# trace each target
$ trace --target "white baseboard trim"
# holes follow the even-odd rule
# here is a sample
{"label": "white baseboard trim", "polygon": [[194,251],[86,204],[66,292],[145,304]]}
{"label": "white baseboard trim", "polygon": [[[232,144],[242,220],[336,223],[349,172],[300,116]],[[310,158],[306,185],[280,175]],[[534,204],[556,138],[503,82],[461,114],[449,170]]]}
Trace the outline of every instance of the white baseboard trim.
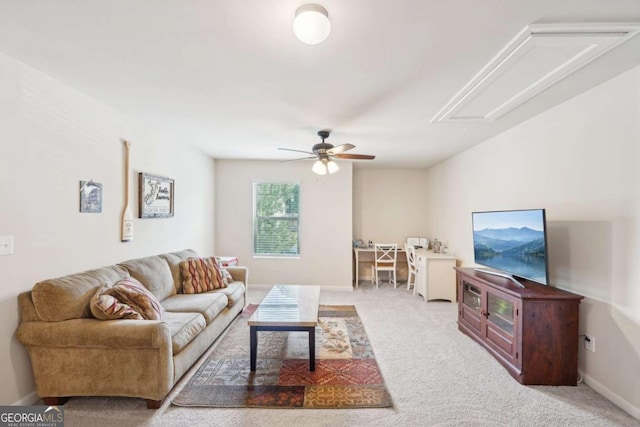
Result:
{"label": "white baseboard trim", "polygon": [[609,400],[636,419],[640,421],[640,409],[624,399],[603,385],[599,382],[588,375],[583,373],[583,379],[584,383]]}
{"label": "white baseboard trim", "polygon": [[11,404],[11,406],[30,406],[34,405],[38,402],[39,398],[36,393],[35,391],[34,391],[29,394],[23,397],[17,401]]}
{"label": "white baseboard trim", "polygon": [[[353,287],[337,286],[321,286],[321,290],[332,291],[336,291],[353,292]],[[271,284],[248,284],[248,290],[251,291],[252,289],[267,290],[271,289],[275,285]]]}
{"label": "white baseboard trim", "polygon": [[348,287],[340,286],[321,286],[321,290],[334,291],[351,292],[355,291],[354,290],[352,286]]}

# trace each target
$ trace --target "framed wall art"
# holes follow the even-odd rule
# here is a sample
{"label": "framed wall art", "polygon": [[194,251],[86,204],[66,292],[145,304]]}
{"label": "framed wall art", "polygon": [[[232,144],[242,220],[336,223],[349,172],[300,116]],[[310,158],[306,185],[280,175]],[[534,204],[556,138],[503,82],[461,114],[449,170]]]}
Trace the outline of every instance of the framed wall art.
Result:
{"label": "framed wall art", "polygon": [[102,213],[102,184],[91,181],[80,181],[79,189],[80,213]]}
{"label": "framed wall art", "polygon": [[153,218],[174,217],[174,180],[169,178],[156,176],[139,172],[139,218]]}

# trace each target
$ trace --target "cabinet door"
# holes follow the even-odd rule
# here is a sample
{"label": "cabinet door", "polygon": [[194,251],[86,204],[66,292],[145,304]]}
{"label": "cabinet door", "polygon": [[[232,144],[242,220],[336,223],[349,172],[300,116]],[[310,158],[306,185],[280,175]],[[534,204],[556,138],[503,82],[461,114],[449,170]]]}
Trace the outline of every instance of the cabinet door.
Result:
{"label": "cabinet door", "polygon": [[474,332],[480,334],[482,329],[482,294],[481,287],[461,277],[459,284],[460,292],[459,290],[460,305],[459,321],[463,322],[469,328]]}
{"label": "cabinet door", "polygon": [[519,301],[510,296],[493,289],[486,288],[486,308],[485,312],[486,324],[485,336],[488,344],[501,354],[514,365],[519,366],[519,356],[517,347],[518,329]]}
{"label": "cabinet door", "polygon": [[444,300],[456,302],[456,293],[455,263],[455,259],[451,258],[428,258],[426,261],[428,266],[427,269],[427,292],[429,300]]}
{"label": "cabinet door", "polygon": [[416,293],[423,296],[425,303],[428,299],[427,290],[427,265],[426,260],[423,256],[416,254],[416,276],[415,281]]}

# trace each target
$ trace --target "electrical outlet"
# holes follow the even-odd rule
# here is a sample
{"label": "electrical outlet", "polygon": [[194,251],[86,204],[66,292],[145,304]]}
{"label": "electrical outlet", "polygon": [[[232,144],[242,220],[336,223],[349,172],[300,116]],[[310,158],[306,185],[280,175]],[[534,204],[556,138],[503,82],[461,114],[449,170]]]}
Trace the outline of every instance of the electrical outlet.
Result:
{"label": "electrical outlet", "polygon": [[584,346],[587,351],[595,352],[595,339],[593,336],[585,335],[584,340]]}

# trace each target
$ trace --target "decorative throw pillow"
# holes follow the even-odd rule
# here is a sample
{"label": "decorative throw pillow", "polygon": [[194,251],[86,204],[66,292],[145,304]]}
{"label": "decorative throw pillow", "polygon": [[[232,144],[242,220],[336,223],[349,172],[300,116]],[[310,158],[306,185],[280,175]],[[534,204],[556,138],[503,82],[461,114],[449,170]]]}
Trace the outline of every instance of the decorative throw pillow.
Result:
{"label": "decorative throw pillow", "polygon": [[223,275],[224,280],[226,285],[228,285],[234,281],[233,277],[231,275],[227,270],[226,268],[222,267],[220,267]]}
{"label": "decorative throw pillow", "polygon": [[97,291],[92,298],[90,302],[90,310],[94,317],[101,320],[130,319],[143,320],[142,316],[130,306],[119,301],[113,296],[110,293],[112,289],[109,285],[103,284]]}
{"label": "decorative throw pillow", "polygon": [[234,281],[233,277],[231,275],[223,265],[219,258],[217,257],[216,256],[215,260],[221,271],[225,285],[228,285]]}
{"label": "decorative throw pillow", "polygon": [[227,286],[223,273],[214,256],[205,258],[190,258],[180,262],[180,268],[183,280],[184,293],[191,294],[206,292],[211,290],[223,288]]}
{"label": "decorative throw pillow", "polygon": [[151,320],[161,320],[164,310],[157,298],[149,291],[137,280],[132,277],[126,277],[115,284],[110,293],[117,298],[121,302],[130,306],[141,315],[144,319]]}

